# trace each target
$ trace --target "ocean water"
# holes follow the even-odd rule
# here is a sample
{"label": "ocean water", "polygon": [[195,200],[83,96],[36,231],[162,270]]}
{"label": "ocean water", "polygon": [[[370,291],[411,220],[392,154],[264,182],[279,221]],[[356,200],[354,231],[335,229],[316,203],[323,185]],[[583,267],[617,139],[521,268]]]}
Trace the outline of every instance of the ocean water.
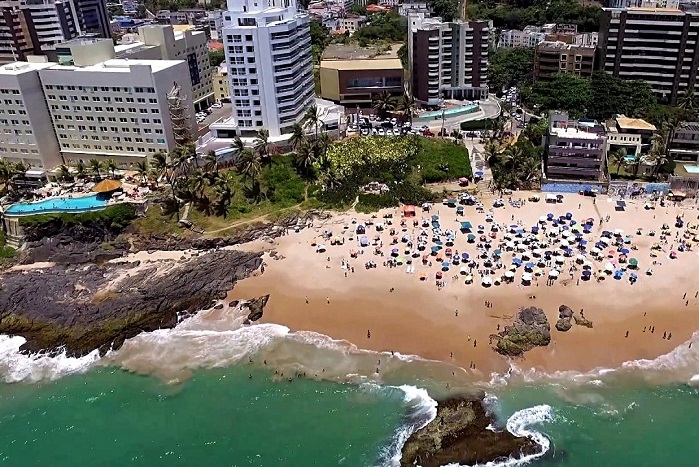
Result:
{"label": "ocean water", "polygon": [[[267,324],[240,328],[238,316],[211,317],[201,314],[172,329],[143,334],[127,342],[123,348],[100,359],[96,354],[76,358],[20,355],[17,351],[24,339],[0,336],[0,441],[0,465],[94,466],[121,465],[148,466],[204,465],[215,466],[324,466],[379,467],[396,466],[401,446],[410,433],[436,416],[435,400],[453,368],[411,357],[375,354],[312,332],[291,333],[285,327]],[[699,387],[699,344],[690,349],[686,342],[668,354],[654,360],[630,362],[617,369],[600,370],[586,374],[564,373],[549,375],[523,373],[514,368],[511,376],[497,375],[482,385],[501,426],[518,435],[533,437],[542,447],[544,456],[530,460],[531,465],[572,467],[594,465],[626,466],[694,466],[699,455]],[[372,372],[380,361],[382,384]],[[319,381],[301,376],[307,372],[319,374]],[[507,461],[492,465],[518,465],[522,463]]]}

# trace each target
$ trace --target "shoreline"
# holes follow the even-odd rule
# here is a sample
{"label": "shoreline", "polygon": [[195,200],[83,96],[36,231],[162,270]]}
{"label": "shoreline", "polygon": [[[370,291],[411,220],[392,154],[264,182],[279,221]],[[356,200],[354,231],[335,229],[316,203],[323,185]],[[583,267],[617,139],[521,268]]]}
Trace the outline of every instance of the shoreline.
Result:
{"label": "shoreline", "polygon": [[[343,246],[328,246],[327,253],[317,254],[311,245],[323,230],[341,230],[354,219],[369,218],[358,214],[347,213],[337,215],[311,229],[281,237],[265,247],[267,251],[275,251],[276,259],[265,253],[265,271],[238,283],[227,298],[236,299],[271,294],[261,323],[277,323],[296,331],[313,331],[350,342],[360,348],[381,352],[393,351],[452,364],[464,369],[472,380],[489,381],[491,373],[504,374],[512,366],[523,372],[534,370],[549,373],[567,371],[587,372],[598,368],[617,368],[626,362],[643,359],[652,359],[669,352],[688,340],[699,327],[699,290],[683,290],[699,272],[695,251],[682,252],[676,261],[667,259],[666,253],[657,256],[654,276],[647,276],[643,273],[650,264],[648,252],[659,237],[638,236],[638,250],[631,253],[640,260],[638,283],[631,285],[625,280],[571,282],[566,287],[559,281],[548,287],[542,278],[528,287],[511,284],[483,288],[476,277],[473,284],[463,286],[463,276],[453,280],[446,277],[447,286],[439,289],[434,286],[434,266],[426,281],[420,281],[417,274],[405,274],[405,268],[383,268],[381,262],[387,258],[366,254],[358,259],[350,259],[349,250],[358,248],[357,243],[347,240]],[[646,232],[684,212],[691,223],[697,210],[671,207],[647,211],[638,208],[644,203],[638,199],[623,213],[615,212],[613,200],[601,197],[596,202],[578,195],[568,195],[562,206],[528,203],[525,208],[495,210],[495,216],[524,216],[523,226],[533,223],[547,210],[575,212],[575,216],[611,216],[610,228],[621,228],[632,234],[639,226]],[[528,306],[543,307],[551,326],[552,344],[526,352],[523,357],[508,359],[496,353],[489,344],[489,336],[511,323],[519,308]],[[567,305],[577,312],[584,308],[586,318],[593,322],[593,329],[575,325],[567,332],[556,331],[555,326],[560,305]],[[475,224],[486,223],[468,206],[466,216]],[[400,218],[396,210],[383,210],[377,217],[376,222],[387,212],[393,213],[396,227]],[[363,261],[376,260],[378,269],[365,269]],[[342,269],[340,260],[349,261],[356,271]],[[445,206],[434,206],[443,211],[442,218],[453,217]],[[418,264],[418,273],[431,269]],[[485,300],[493,303],[492,309],[485,306]],[[375,231],[367,232],[372,239]]]}

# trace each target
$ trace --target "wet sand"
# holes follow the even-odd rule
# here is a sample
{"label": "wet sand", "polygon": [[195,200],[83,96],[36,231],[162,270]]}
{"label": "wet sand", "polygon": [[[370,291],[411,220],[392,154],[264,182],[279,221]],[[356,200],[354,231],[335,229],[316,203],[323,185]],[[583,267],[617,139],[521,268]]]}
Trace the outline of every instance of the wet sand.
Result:
{"label": "wet sand", "polygon": [[[651,359],[668,352],[688,339],[699,326],[699,298],[693,297],[699,289],[697,251],[683,252],[674,261],[667,258],[677,230],[657,258],[649,258],[650,247],[659,237],[636,236],[636,228],[659,229],[664,221],[673,227],[675,215],[683,213],[687,222],[696,222],[697,212],[693,205],[682,209],[673,207],[644,210],[642,201],[631,202],[625,212],[614,211],[614,202],[605,197],[589,198],[567,194],[563,204],[528,203],[522,208],[507,207],[494,210],[496,223],[510,224],[513,215],[526,226],[534,225],[540,216],[550,211],[557,214],[572,212],[577,219],[610,215],[611,220],[600,227],[595,221],[595,230],[622,228],[633,237],[638,249],[629,255],[639,259],[639,281],[632,286],[628,280],[580,281],[574,279],[564,286],[570,260],[566,262],[559,280],[549,287],[544,276],[528,287],[511,284],[483,288],[476,274],[472,285],[464,285],[463,276],[451,280],[456,271],[445,273],[446,288],[438,290],[434,280],[438,265],[426,266],[416,259],[416,274],[406,274],[405,267],[389,268],[381,266],[385,258],[371,254],[374,248],[370,246],[356,259],[350,259],[349,249],[357,250],[356,236],[343,229],[355,216],[360,222],[370,216],[344,213],[300,233],[292,233],[267,246],[285,257],[279,260],[265,255],[265,272],[240,282],[229,298],[248,298],[270,293],[271,297],[261,322],[283,324],[293,331],[308,330],[351,342],[360,348],[378,351],[393,351],[452,363],[466,369],[475,364],[475,377],[482,380],[494,372],[503,373],[512,363],[520,369],[550,372],[567,370],[586,371],[599,367],[612,368],[634,359]],[[527,352],[524,358],[509,360],[495,353],[489,345],[489,336],[511,322],[519,307],[532,305],[544,308],[552,327],[552,343],[548,346]],[[561,303],[578,312],[584,308],[586,318],[594,323],[593,329],[574,325],[570,331],[563,333],[553,329]],[[327,253],[317,253],[312,245],[325,228],[346,237],[344,246],[327,246]],[[441,216],[442,228],[458,229],[455,210],[436,204]],[[474,225],[485,224],[484,214],[477,214],[474,207],[468,206],[462,220],[470,220]],[[462,235],[457,235],[456,250],[474,253],[475,247],[466,243]],[[390,251],[388,229],[381,234],[384,252]],[[643,274],[654,259],[661,263],[653,266],[654,276]],[[378,268],[366,270],[363,264],[369,260],[377,261]],[[343,259],[356,269],[354,273],[340,268]],[[399,227],[400,213],[393,210],[395,227]],[[371,240],[376,233],[371,227],[366,233]],[[420,272],[428,275],[427,281],[419,281]],[[672,339],[663,339],[663,332],[672,333]],[[494,304],[492,308],[485,307],[486,299]],[[413,231],[411,220],[406,229]]]}

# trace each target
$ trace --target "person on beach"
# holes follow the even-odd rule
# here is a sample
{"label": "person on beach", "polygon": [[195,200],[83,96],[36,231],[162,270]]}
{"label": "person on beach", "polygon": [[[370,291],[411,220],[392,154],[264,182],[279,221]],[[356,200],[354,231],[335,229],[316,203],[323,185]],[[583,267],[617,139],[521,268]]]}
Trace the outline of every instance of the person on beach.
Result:
{"label": "person on beach", "polygon": [[628,338],[629,334],[629,333],[628,329],[625,334],[625,338]]}
{"label": "person on beach", "polygon": [[665,333],[664,331],[663,336],[662,338],[665,339],[666,337],[666,331]]}
{"label": "person on beach", "polygon": [[672,333],[669,333],[667,339],[668,340],[670,340],[672,336]]}
{"label": "person on beach", "polygon": [[369,329],[367,332],[367,339],[370,339],[371,338],[371,334]]}
{"label": "person on beach", "polygon": [[327,304],[330,304],[330,298],[328,297],[326,297]]}

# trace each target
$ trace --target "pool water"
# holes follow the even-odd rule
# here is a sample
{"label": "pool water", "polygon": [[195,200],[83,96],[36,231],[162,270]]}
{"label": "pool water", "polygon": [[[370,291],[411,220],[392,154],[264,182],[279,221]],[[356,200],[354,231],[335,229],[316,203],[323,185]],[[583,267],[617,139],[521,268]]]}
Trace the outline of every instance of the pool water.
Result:
{"label": "pool water", "polygon": [[445,117],[451,116],[463,113],[468,113],[474,111],[479,108],[478,104],[470,104],[468,105],[454,108],[450,109],[435,111],[426,113],[419,116],[420,119],[429,119],[441,117],[444,114]]}
{"label": "pool water", "polygon": [[17,203],[10,206],[5,212],[7,214],[15,214],[19,215],[28,214],[37,214],[51,212],[76,212],[100,209],[106,207],[107,201],[106,197],[95,194],[90,196],[76,197],[72,198],[66,197],[53,198],[31,203]]}
{"label": "pool water", "polygon": [[699,174],[699,165],[684,165],[685,170],[689,173],[692,174]]}

